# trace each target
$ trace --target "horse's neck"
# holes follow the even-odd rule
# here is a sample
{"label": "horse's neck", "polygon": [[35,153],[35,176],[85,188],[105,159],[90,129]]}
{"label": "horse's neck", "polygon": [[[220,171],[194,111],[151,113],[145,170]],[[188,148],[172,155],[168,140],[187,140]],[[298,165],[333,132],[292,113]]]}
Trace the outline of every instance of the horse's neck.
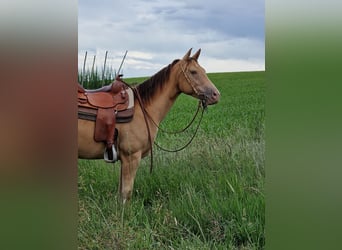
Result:
{"label": "horse's neck", "polygon": [[166,83],[162,90],[157,92],[153,98],[153,100],[146,107],[147,112],[148,112],[154,121],[155,122],[159,125],[159,124],[165,117],[170,110],[180,93],[178,92],[174,82],[175,81],[171,80],[167,83]]}

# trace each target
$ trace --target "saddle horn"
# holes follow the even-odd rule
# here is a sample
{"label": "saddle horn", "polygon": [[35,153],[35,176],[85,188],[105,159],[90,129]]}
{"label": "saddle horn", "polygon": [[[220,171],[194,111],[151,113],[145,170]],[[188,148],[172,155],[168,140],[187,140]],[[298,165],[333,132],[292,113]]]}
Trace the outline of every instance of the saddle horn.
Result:
{"label": "saddle horn", "polygon": [[191,47],[185,55],[184,54],[183,60],[188,60],[189,59],[191,54],[192,49]]}

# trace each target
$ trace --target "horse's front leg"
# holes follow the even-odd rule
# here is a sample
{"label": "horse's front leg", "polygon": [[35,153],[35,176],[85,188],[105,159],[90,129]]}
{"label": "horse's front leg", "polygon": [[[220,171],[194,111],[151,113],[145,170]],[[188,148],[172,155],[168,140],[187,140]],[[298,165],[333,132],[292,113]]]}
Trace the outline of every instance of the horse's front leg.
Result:
{"label": "horse's front leg", "polygon": [[133,190],[134,181],[136,174],[141,158],[141,154],[142,153],[138,152],[133,154],[127,154],[129,155],[124,154],[120,156],[121,160],[121,169],[120,173],[119,190],[121,198],[123,203],[130,200]]}

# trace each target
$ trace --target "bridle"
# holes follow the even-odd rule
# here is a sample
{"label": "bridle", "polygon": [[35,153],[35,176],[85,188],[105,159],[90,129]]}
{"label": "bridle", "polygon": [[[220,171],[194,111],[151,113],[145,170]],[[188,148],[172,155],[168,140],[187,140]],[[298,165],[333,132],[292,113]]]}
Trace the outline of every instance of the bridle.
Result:
{"label": "bridle", "polygon": [[207,98],[204,94],[200,93],[199,92],[195,87],[193,83],[187,74],[186,75],[185,69],[184,69],[182,64],[180,64],[180,67],[185,78],[190,86],[202,103],[202,107],[205,109],[207,106]]}
{"label": "bridle", "polygon": [[[189,128],[190,128],[193,123],[195,120],[199,112],[200,108],[202,108],[200,119],[197,125],[194,133],[190,139],[186,144],[181,147],[177,149],[167,149],[161,146],[157,143],[154,140],[154,144],[160,149],[167,152],[178,152],[184,149],[188,146],[190,145],[197,133],[203,117],[204,112],[207,106],[206,103],[206,99],[205,95],[201,94],[199,94],[198,90],[195,88],[193,83],[189,77],[186,73],[182,65],[181,63],[180,67],[182,71],[184,76],[191,87],[195,93],[200,99],[197,110],[196,110],[195,114],[189,124],[184,128],[180,130],[176,131],[167,131],[163,129],[159,126],[154,121],[150,115],[149,118],[156,127],[162,132],[168,134],[179,134],[184,132]],[[203,96],[205,98],[200,98]]]}
{"label": "bridle", "polygon": [[185,132],[194,122],[199,112],[200,108],[202,108],[201,116],[194,133],[188,142],[180,148],[172,150],[164,148],[154,141],[154,144],[160,149],[167,152],[178,152],[184,149],[191,144],[197,133],[203,117],[204,111],[206,110],[207,104],[206,96],[204,94],[200,94],[194,86],[194,84],[186,73],[181,63],[180,67],[183,74],[185,78],[193,90],[200,100],[199,101],[198,107],[192,119],[188,125],[184,128],[178,131],[167,131],[163,129],[153,120],[151,116],[147,111],[144,105],[140,95],[138,89],[127,84],[128,87],[132,89],[140,105],[144,118],[148,133],[148,138],[150,146],[151,160],[150,173],[152,173],[153,165],[153,148],[150,127],[148,121],[148,119],[162,132],[170,134],[177,134]]}
{"label": "bridle", "polygon": [[[178,152],[184,149],[191,144],[197,133],[202,120],[205,109],[203,107],[202,110],[201,115],[197,125],[194,133],[190,139],[186,144],[179,148],[175,149],[167,149],[161,146],[155,141],[154,142],[154,143],[157,147],[163,151],[170,152]],[[160,131],[166,133],[171,134],[177,134],[185,132],[193,123],[194,122],[199,110],[201,106],[201,102],[199,102],[198,108],[191,122],[183,129],[182,130],[173,132],[174,131],[169,132],[169,131],[162,130]],[[159,125],[158,128],[160,128]]]}

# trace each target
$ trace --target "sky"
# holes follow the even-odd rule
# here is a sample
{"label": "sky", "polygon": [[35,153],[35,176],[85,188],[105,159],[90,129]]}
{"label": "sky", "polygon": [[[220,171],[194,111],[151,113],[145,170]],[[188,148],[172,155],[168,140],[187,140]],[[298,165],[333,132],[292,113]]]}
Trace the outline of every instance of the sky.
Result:
{"label": "sky", "polygon": [[194,53],[201,47],[201,54],[198,62],[209,72],[231,72],[265,70],[265,38],[264,29],[265,13],[264,0],[174,0],[170,1],[162,0],[78,0],[78,60],[79,70],[83,68],[85,53],[87,52],[86,68],[91,68],[94,59],[99,70],[103,68],[105,54],[108,50],[106,66],[107,69],[118,70],[126,49],[128,52],[122,68],[122,72],[126,78],[130,77],[151,76],[176,59],[181,59],[191,47]]}

